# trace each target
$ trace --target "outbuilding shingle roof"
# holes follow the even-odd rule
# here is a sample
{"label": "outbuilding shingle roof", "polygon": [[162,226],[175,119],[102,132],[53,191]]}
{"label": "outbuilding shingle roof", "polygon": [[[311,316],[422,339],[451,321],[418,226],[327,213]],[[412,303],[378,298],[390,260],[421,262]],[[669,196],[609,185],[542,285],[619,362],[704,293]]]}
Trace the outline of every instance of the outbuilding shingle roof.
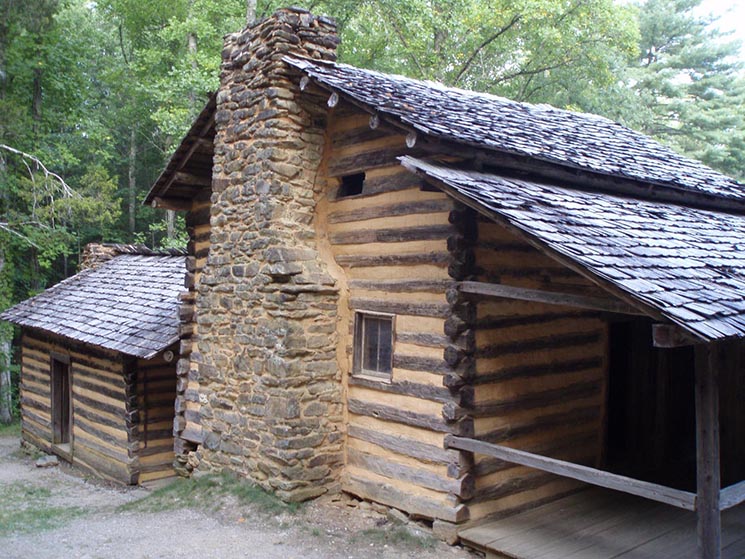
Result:
{"label": "outbuilding shingle roof", "polygon": [[[448,87],[435,83],[339,64],[286,57],[286,62],[299,69],[322,85],[340,93],[382,115],[386,115],[428,136],[481,148],[514,154],[589,172],[734,200],[745,201],[745,186],[697,161],[682,156],[645,135],[600,116],[559,109],[550,106],[521,103],[492,95]],[[638,190],[642,191],[647,187],[641,183]]]}
{"label": "outbuilding shingle roof", "polygon": [[655,309],[666,318],[706,341],[745,336],[745,216],[617,196],[606,193],[575,190],[567,187],[522,180],[469,170],[454,169],[404,156],[401,160],[406,167],[424,175],[467,205],[517,229],[540,246],[577,264],[595,278],[618,288],[643,305]]}
{"label": "outbuilding shingle roof", "polygon": [[150,358],[178,340],[178,319],[179,293],[184,291],[185,255],[155,254],[126,254],[118,256],[94,269],[85,270],[59,283],[36,296],[24,301],[0,314],[0,318],[21,326],[36,328],[74,340],[99,346],[137,357]]}

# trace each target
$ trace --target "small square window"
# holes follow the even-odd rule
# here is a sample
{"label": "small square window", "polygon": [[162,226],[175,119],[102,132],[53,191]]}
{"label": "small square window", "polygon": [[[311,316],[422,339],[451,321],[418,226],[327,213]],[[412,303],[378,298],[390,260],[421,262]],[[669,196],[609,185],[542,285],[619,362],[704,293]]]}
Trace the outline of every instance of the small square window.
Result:
{"label": "small square window", "polygon": [[361,375],[378,377],[383,379],[390,380],[392,372],[393,350],[393,316],[368,313],[357,312],[355,316],[354,355],[353,371],[355,375]]}
{"label": "small square window", "polygon": [[337,198],[341,198],[359,195],[363,192],[365,177],[365,172],[344,176],[341,179],[341,183],[337,192]]}

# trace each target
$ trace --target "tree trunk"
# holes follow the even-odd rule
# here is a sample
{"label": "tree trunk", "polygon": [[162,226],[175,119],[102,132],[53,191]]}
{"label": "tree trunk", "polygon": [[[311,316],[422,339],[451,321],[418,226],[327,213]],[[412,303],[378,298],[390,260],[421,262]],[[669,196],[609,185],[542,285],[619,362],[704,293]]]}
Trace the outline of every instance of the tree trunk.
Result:
{"label": "tree trunk", "polygon": [[128,202],[129,220],[129,234],[130,240],[134,238],[136,223],[136,217],[135,219],[137,198],[136,183],[136,129],[132,128],[130,135],[129,164],[128,169],[128,184],[129,198]]}
{"label": "tree trunk", "polygon": [[6,332],[0,331],[0,423],[6,424],[11,423],[13,419],[12,408],[12,386],[10,368],[11,339],[6,338]]}
{"label": "tree trunk", "polygon": [[[12,422],[12,393],[11,386],[10,361],[11,344],[10,335],[7,328],[0,328],[0,423],[6,424]],[[0,274],[1,276],[5,265],[4,253],[0,250]]]}
{"label": "tree trunk", "polygon": [[257,0],[246,0],[247,7],[246,14],[246,21],[247,25],[251,25],[255,21],[256,17],[256,10]]}

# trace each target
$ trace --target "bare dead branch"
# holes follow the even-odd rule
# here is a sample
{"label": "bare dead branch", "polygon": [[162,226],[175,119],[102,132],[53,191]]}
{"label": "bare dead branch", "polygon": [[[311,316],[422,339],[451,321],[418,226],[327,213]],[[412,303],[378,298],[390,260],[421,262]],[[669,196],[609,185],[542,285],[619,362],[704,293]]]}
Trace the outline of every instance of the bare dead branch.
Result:
{"label": "bare dead branch", "polygon": [[471,54],[463,65],[453,81],[452,85],[457,85],[461,78],[468,70],[480,52],[490,44],[496,40],[519,22],[521,18],[521,14],[516,14],[511,20],[511,21],[484,40]]}

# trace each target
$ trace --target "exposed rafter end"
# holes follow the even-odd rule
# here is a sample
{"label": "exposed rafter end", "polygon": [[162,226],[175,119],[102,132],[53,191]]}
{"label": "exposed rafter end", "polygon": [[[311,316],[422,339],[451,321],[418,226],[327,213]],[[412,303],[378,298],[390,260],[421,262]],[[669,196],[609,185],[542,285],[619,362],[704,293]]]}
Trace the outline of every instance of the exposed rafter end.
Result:
{"label": "exposed rafter end", "polygon": [[154,197],[150,205],[154,208],[164,209],[178,211],[187,211],[192,208],[192,204],[190,200],[186,199],[178,199],[172,198],[166,199],[158,197]]}
{"label": "exposed rafter end", "polygon": [[676,325],[670,324],[658,324],[653,324],[652,330],[653,346],[657,348],[674,348],[693,345],[702,342],[689,333]]}
{"label": "exposed rafter end", "polygon": [[327,102],[327,104],[329,108],[333,108],[337,106],[339,102],[339,97],[338,93],[334,92],[333,91]]}

